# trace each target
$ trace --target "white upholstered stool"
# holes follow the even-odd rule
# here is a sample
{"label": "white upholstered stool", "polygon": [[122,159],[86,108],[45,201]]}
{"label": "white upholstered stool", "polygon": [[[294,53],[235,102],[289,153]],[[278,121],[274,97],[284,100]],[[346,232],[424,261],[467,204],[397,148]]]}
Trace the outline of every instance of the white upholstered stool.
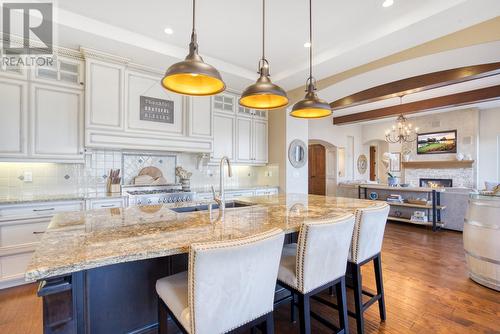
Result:
{"label": "white upholstered stool", "polygon": [[[355,314],[357,329],[357,333],[360,334],[364,332],[364,321],[363,314],[365,310],[375,302],[378,301],[381,321],[386,319],[385,304],[382,276],[381,259],[381,251],[385,228],[390,208],[387,204],[382,207],[361,209],[355,212],[356,219],[349,257],[348,272],[352,278],[355,303]],[[370,293],[362,290],[361,266],[373,260],[374,265],[377,294]],[[369,296],[370,300],[363,304],[363,294]]]}
{"label": "white upholstered stool", "polygon": [[198,334],[211,334],[226,333],[242,327],[251,327],[265,323],[261,330],[265,333],[273,333],[273,318],[272,314],[275,288],[281,252],[284,240],[284,232],[278,229],[274,229],[251,237],[226,241],[194,244],[190,246],[188,271],[159,279],[155,285],[159,298],[159,333],[167,333],[167,318],[169,314],[183,333]]}
{"label": "white upholstered stool", "polygon": [[[300,230],[297,244],[286,245],[283,250],[278,277],[279,284],[292,292],[292,321],[294,317],[295,295],[297,295],[299,301],[300,333],[311,333],[310,322],[311,316],[339,333],[348,333],[347,308],[346,301],[345,276],[347,261],[354,225],[354,216],[350,213],[334,219],[302,223]],[[310,297],[332,286],[336,287],[340,328],[334,326],[325,319],[310,311]]]}

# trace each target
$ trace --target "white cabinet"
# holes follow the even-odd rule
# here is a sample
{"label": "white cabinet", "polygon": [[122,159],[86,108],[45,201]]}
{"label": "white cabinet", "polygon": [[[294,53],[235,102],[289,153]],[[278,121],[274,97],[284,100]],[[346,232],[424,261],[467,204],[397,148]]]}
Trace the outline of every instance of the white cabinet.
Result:
{"label": "white cabinet", "polygon": [[5,78],[0,78],[0,158],[8,158],[25,157],[27,154],[27,141],[28,99],[28,84],[24,81],[16,80]]}
{"label": "white cabinet", "polygon": [[74,211],[81,211],[84,207],[83,201],[66,201],[62,202],[48,202],[28,204],[0,205],[0,289],[22,284],[24,284],[24,274],[39,240],[48,226],[54,214],[61,212]]}
{"label": "white cabinet", "polygon": [[236,106],[238,102],[237,99],[237,95],[233,94],[229,92],[225,92],[217,95],[213,96],[212,101],[212,107],[214,112],[234,115],[236,110]]}
{"label": "white cabinet", "polygon": [[83,160],[83,98],[81,90],[69,89],[51,85],[36,84],[32,84],[30,89],[31,105],[31,156],[35,158],[65,160]]}
{"label": "white cabinet", "polygon": [[278,188],[264,188],[262,189],[257,189],[255,190],[255,194],[256,196],[269,195],[276,195],[279,193]]}
{"label": "white cabinet", "polygon": [[86,70],[85,109],[86,128],[116,130],[123,129],[124,81],[124,74],[125,66],[120,64],[116,64],[93,59],[87,59],[85,64]]}
{"label": "white cabinet", "polygon": [[86,206],[87,210],[103,209],[116,208],[125,208],[127,205],[127,201],[125,197],[121,198],[101,199],[95,199],[87,200],[86,202]]}
{"label": "white cabinet", "polygon": [[253,122],[251,118],[242,118],[238,117],[236,121],[237,125],[237,162],[253,162],[253,153],[252,132]]}
{"label": "white cabinet", "polygon": [[237,122],[237,162],[256,164],[266,164],[268,161],[268,132],[267,111],[263,110],[255,110],[239,106],[238,108],[236,124]]}
{"label": "white cabinet", "polygon": [[188,125],[189,123],[188,135],[191,137],[213,138],[212,128],[213,118],[213,114],[211,106],[212,100],[210,97],[188,97],[189,110],[188,117],[189,118]]}
{"label": "white cabinet", "polygon": [[268,163],[268,123],[269,122],[257,119],[253,119],[253,132],[252,130],[253,137],[253,154],[254,162],[261,163]]}
{"label": "white cabinet", "polygon": [[219,161],[223,156],[227,156],[230,160],[234,160],[235,154],[235,119],[234,115],[228,115],[215,113],[213,117],[214,126],[213,151],[211,158],[214,161]]}
{"label": "white cabinet", "polygon": [[43,66],[37,66],[32,69],[32,81],[37,82],[63,86],[66,87],[81,88],[84,84],[84,62],[79,59],[75,59],[58,56],[53,59],[52,63],[48,63]]}

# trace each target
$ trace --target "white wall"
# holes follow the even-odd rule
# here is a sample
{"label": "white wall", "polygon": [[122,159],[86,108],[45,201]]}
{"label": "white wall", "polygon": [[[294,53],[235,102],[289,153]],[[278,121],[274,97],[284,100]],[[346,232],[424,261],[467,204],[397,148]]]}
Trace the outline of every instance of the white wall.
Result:
{"label": "white wall", "polygon": [[485,181],[493,181],[500,182],[500,108],[481,110],[479,118],[479,143],[478,166],[478,188],[483,190]]}
{"label": "white wall", "polygon": [[[286,193],[295,193],[308,194],[308,164],[306,164],[300,168],[294,168],[289,161],[286,157]],[[303,119],[299,119],[289,116],[287,111],[286,118],[286,146],[285,151],[288,152],[288,148],[291,142],[296,139],[302,140],[307,147],[308,141],[308,121]]]}

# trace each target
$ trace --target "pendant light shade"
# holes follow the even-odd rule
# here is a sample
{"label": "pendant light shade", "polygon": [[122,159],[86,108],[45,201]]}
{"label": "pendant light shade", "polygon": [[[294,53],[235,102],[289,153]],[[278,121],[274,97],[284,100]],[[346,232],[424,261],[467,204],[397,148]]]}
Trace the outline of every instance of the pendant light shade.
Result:
{"label": "pendant light shade", "polygon": [[331,106],[324,100],[318,97],[315,91],[316,90],[314,82],[310,79],[308,79],[307,92],[304,99],[296,103],[293,107],[290,115],[297,118],[308,118],[310,119],[326,117],[332,114]]}
{"label": "pendant light shade", "polygon": [[198,53],[197,35],[195,29],[195,0],[193,0],[193,28],[191,36],[191,41],[189,45],[189,53],[184,61],[174,64],[168,68],[161,82],[163,87],[171,91],[176,93],[194,96],[201,96],[214,95],[225,90],[225,84],[222,79],[219,72],[212,66],[204,62],[202,58]]}
{"label": "pendant light shade", "polygon": [[304,99],[296,103],[293,107],[290,115],[297,118],[312,119],[330,116],[332,112],[330,105],[324,100],[319,98],[316,93],[316,82],[312,74],[312,50],[313,46],[312,41],[312,0],[309,0],[309,73],[309,77],[306,82],[306,94]]}
{"label": "pendant light shade", "polygon": [[262,57],[259,63],[259,77],[255,83],[249,86],[244,91],[238,103],[243,106],[254,109],[267,109],[265,110],[280,108],[288,105],[288,98],[285,91],[280,87],[271,82],[269,71],[269,64],[265,57],[265,0],[263,0],[263,15],[262,38]]}

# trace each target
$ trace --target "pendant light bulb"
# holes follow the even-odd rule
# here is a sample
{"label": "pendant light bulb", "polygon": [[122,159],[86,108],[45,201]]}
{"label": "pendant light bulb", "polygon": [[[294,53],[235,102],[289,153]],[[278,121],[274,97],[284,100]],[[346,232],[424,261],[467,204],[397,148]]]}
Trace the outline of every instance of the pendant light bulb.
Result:
{"label": "pendant light bulb", "polygon": [[263,0],[263,15],[262,38],[262,57],[259,63],[259,77],[255,83],[249,86],[244,90],[240,99],[239,100],[239,104],[245,107],[255,109],[262,109],[267,110],[285,107],[288,103],[288,98],[285,91],[280,87],[271,82],[269,70],[269,64],[265,56],[265,0]]}
{"label": "pendant light bulb", "polygon": [[195,29],[195,0],[193,0],[193,24],[191,37],[191,41],[189,45],[189,53],[186,57],[185,60],[174,64],[168,68],[161,82],[162,86],[168,90],[176,93],[193,96],[205,96],[217,94],[225,90],[225,84],[216,68],[204,62],[198,51],[197,35]]}
{"label": "pendant light bulb", "polygon": [[306,82],[306,94],[304,99],[294,104],[290,115],[297,118],[312,119],[330,116],[332,112],[330,105],[324,100],[318,97],[316,93],[316,82],[312,74],[312,51],[313,47],[312,38],[312,0],[309,0],[309,72],[309,76]]}

